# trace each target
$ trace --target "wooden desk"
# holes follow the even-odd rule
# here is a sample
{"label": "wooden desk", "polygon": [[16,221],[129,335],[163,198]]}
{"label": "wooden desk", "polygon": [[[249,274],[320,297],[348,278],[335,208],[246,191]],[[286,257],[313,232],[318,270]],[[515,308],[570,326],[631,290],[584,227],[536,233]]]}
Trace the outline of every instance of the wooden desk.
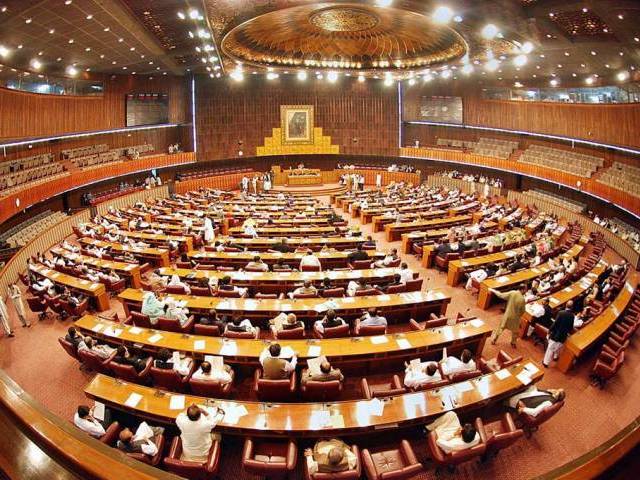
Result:
{"label": "wooden desk", "polygon": [[[435,228],[447,226],[452,227],[458,225],[470,223],[474,222],[474,216],[470,215],[460,215],[449,217],[430,220],[426,220],[411,222],[397,223],[393,223],[385,225],[386,240],[390,242],[396,241],[401,239],[401,234],[416,231],[427,231]],[[480,218],[476,218],[476,223]]]}
{"label": "wooden desk", "polygon": [[310,238],[305,238],[299,237],[293,238],[289,238],[285,235],[279,238],[275,237],[271,238],[247,238],[219,237],[215,240],[222,241],[229,241],[234,244],[256,251],[268,250],[275,244],[280,242],[281,238],[287,238],[287,245],[293,248],[300,247],[305,247],[318,252],[325,244],[330,248],[334,248],[339,250],[354,249],[360,244],[364,243],[366,239],[362,236],[354,237],[334,236]]}
{"label": "wooden desk", "polygon": [[90,245],[102,248],[111,248],[113,251],[123,253],[128,252],[137,258],[143,259],[143,261],[147,261],[151,260],[156,266],[170,266],[169,251],[166,249],[153,248],[147,247],[144,248],[132,247],[118,243],[99,240],[88,237],[78,238],[78,242],[85,246]]}
{"label": "wooden desk", "polygon": [[401,213],[418,211],[419,210],[428,211],[428,209],[433,207],[442,210],[444,206],[454,203],[456,199],[447,200],[438,202],[433,202],[429,201],[416,204],[414,200],[407,204],[407,202],[403,202],[404,206],[394,206],[394,204],[379,204],[375,203],[365,209],[360,209],[360,219],[363,224],[370,223],[374,216],[383,216],[386,212],[395,210],[396,209]]}
{"label": "wooden desk", "polygon": [[300,185],[322,185],[322,177],[318,174],[303,174],[301,175],[288,175],[287,180],[288,185],[293,185],[291,186]]}
{"label": "wooden desk", "polygon": [[[385,401],[382,415],[374,416],[369,413],[369,400],[340,401],[331,403],[289,403],[285,404],[211,399],[186,395],[185,404],[214,405],[229,413],[242,404],[248,413],[235,422],[225,416],[215,429],[224,433],[249,436],[288,437],[342,437],[346,435],[379,434],[386,430],[394,432],[401,428],[425,424],[446,412],[441,401],[440,388],[394,396]],[[85,395],[108,406],[154,422],[174,424],[176,416],[185,409],[173,410],[169,408],[172,395],[155,389],[125,382],[98,373],[85,389]],[[532,376],[532,384],[540,381],[544,374],[540,365],[530,360],[525,363],[519,363],[508,368],[511,375],[501,380],[493,373],[462,383],[472,388],[460,394],[454,383],[449,391],[457,393],[457,411],[463,413],[477,410],[502,401],[528,388],[515,377],[524,370],[524,365],[531,363],[539,370]],[[327,412],[331,415],[341,415],[344,425],[330,426],[321,411]],[[133,392],[142,397],[135,407],[129,408],[124,404]]]}
{"label": "wooden desk", "polygon": [[[453,326],[372,337],[354,337],[314,340],[277,340],[283,348],[290,347],[303,362],[318,355],[310,355],[309,347],[320,347],[321,354],[330,359],[332,363],[342,367],[348,364],[357,365],[362,376],[364,371],[374,371],[381,368],[380,361],[405,360],[420,356],[440,360],[442,349],[447,348],[449,353],[458,352],[465,348],[470,349],[476,356],[480,356],[486,340],[492,331],[490,326],[478,319],[453,325]],[[112,344],[141,345],[149,352],[156,352],[162,348],[183,352],[192,357],[200,359],[207,355],[219,355],[225,358],[224,363],[255,366],[259,365],[259,356],[266,347],[265,341],[249,339],[224,339],[219,337],[192,335],[134,327],[116,323],[91,315],[85,315],[74,323],[75,327],[85,333],[105,340]],[[149,339],[158,333],[163,337],[153,343]],[[196,342],[203,343],[204,347],[196,349]]]}
{"label": "wooden desk", "polygon": [[[279,238],[286,237],[302,237],[328,235],[336,235],[336,227],[332,226],[314,227],[263,227],[259,226],[255,229],[259,235],[263,237],[275,237]],[[231,236],[243,234],[244,230],[241,226],[228,229]]]}
{"label": "wooden desk", "polygon": [[[445,210],[433,210],[429,211],[428,208],[422,211],[410,213],[402,212],[400,214],[405,220],[403,221],[416,221],[446,217],[449,211]],[[375,215],[371,217],[373,225],[373,232],[379,232],[384,231],[384,226],[388,224],[395,223],[397,216],[395,215],[390,216],[380,215]]]}
{"label": "wooden desk", "polygon": [[124,236],[128,238],[132,238],[154,245],[168,245],[170,241],[173,241],[179,243],[184,251],[189,251],[193,249],[193,238],[190,236],[179,236],[173,235],[155,234],[136,232],[125,230],[118,230],[117,234]]}
{"label": "wooden desk", "polygon": [[[187,253],[188,258],[203,264],[225,266],[233,266],[237,268],[244,268],[248,262],[252,261],[257,252],[226,252],[192,251]],[[349,252],[336,250],[314,252],[319,259],[324,270],[335,268],[342,268],[347,267]],[[272,265],[278,262],[289,265],[293,268],[298,268],[301,260],[305,253],[285,253],[263,252],[259,254],[263,262]],[[369,250],[364,250],[372,261],[376,259],[384,258],[385,254],[384,252]]]}
{"label": "wooden desk", "polygon": [[[220,313],[231,314],[235,313],[264,322],[280,313],[294,313],[301,319],[314,320],[323,316],[325,312],[319,313],[316,309],[330,301],[337,305],[336,313],[347,320],[360,316],[365,309],[377,307],[390,323],[406,321],[410,318],[421,319],[433,312],[443,316],[452,298],[439,291],[430,291],[371,296],[335,298],[316,298],[287,300],[210,297],[170,294],[173,298],[186,301],[187,308],[191,311],[209,311],[214,308]],[[140,309],[144,291],[135,289],[127,289],[118,295],[125,307],[127,314],[131,305],[136,310]]]}
{"label": "wooden desk", "polygon": [[56,255],[61,256],[74,262],[81,261],[85,264],[94,267],[103,271],[108,270],[114,270],[121,275],[126,276],[129,280],[131,288],[141,288],[141,279],[140,266],[137,264],[105,260],[91,256],[74,253],[60,247],[54,247],[50,251]]}
{"label": "wooden desk", "polygon": [[400,272],[400,268],[380,268],[343,271],[304,272],[297,271],[285,272],[218,271],[171,268],[161,268],[159,274],[167,276],[177,275],[181,278],[191,279],[210,278],[220,279],[227,276],[231,278],[233,285],[244,287],[255,287],[262,293],[287,292],[306,281],[310,281],[316,286],[320,286],[325,278],[330,278],[333,287],[346,287],[350,281],[363,279],[372,284],[385,283],[392,281],[395,274]]}
{"label": "wooden desk", "polygon": [[[486,309],[490,306],[493,295],[490,291],[491,289],[506,290],[510,287],[514,287],[524,282],[527,282],[542,276],[550,271],[547,261],[537,267],[525,269],[511,274],[488,278],[481,282],[478,297],[478,308]],[[584,248],[582,244],[576,244],[566,252],[556,257],[560,259],[573,258],[578,257]]]}
{"label": "wooden desk", "polygon": [[94,283],[88,280],[78,278],[50,269],[44,265],[38,264],[31,264],[29,267],[30,271],[39,276],[47,278],[54,283],[65,286],[74,291],[77,291],[89,297],[93,298],[96,302],[97,310],[104,311],[110,308],[109,298],[103,283]]}
{"label": "wooden desk", "polygon": [[628,305],[633,297],[634,287],[637,283],[637,274],[633,273],[612,303],[599,315],[586,325],[568,337],[560,354],[557,365],[559,370],[563,372],[567,372],[581,356],[601,338],[605,335]]}
{"label": "wooden desk", "polygon": [[[599,277],[605,271],[607,264],[604,260],[600,260],[598,264],[588,273],[571,285],[543,298],[549,298],[549,305],[555,312],[569,301],[578,297],[589,289],[597,282]],[[520,335],[523,339],[530,324],[533,319],[532,315],[526,310],[521,319],[521,325]],[[541,299],[532,303],[541,303]]]}

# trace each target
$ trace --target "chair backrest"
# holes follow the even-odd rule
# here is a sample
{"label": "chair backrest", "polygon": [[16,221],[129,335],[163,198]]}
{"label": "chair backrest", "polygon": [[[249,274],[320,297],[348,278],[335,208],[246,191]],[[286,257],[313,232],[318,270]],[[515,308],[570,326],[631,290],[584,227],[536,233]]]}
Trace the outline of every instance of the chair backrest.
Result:
{"label": "chair backrest", "polygon": [[316,298],[319,296],[318,295],[313,293],[300,293],[292,295],[294,296],[292,297],[296,299],[301,299]]}
{"label": "chair backrest", "polygon": [[255,336],[254,332],[249,331],[245,332],[240,332],[228,330],[226,330],[224,334],[224,337],[228,338],[243,339],[253,339],[256,337]]}
{"label": "chair backrest", "polygon": [[336,338],[349,336],[349,324],[344,324],[335,327],[325,328],[324,327],[323,338]]}
{"label": "chair backrest", "polygon": [[283,401],[291,399],[291,379],[289,378],[273,380],[260,377],[256,383],[256,392],[260,400]]}
{"label": "chair backrest", "polygon": [[345,289],[342,287],[338,287],[340,288],[335,288],[327,289],[322,292],[322,297],[328,298],[331,297],[343,297],[345,293]]}
{"label": "chair backrest", "polygon": [[275,335],[277,339],[303,339],[305,336],[305,330],[303,326],[291,329],[283,330],[278,331]]}
{"label": "chair backrest", "polygon": [[105,364],[105,361],[99,357],[96,353],[91,351],[87,349],[83,349],[78,352],[78,356],[80,360],[85,366],[94,371],[100,373],[108,374],[109,370]]}
{"label": "chair backrest", "polygon": [[133,323],[136,326],[146,328],[151,328],[151,324],[150,319],[147,315],[145,315],[140,312],[134,311],[130,311],[130,312]]}
{"label": "chair backrest", "polygon": [[354,260],[351,264],[353,268],[354,269],[358,270],[363,269],[367,269],[371,268],[371,265],[372,261],[370,260]]}
{"label": "chair backrest", "polygon": [[164,317],[159,317],[157,320],[156,328],[160,330],[168,331],[173,332],[183,332],[184,330],[180,323],[177,319],[171,319]]}
{"label": "chair backrest", "polygon": [[137,373],[135,369],[132,365],[125,365],[114,361],[108,362],[108,367],[113,373],[116,377],[134,383],[139,382],[139,378]]}
{"label": "chair backrest", "polygon": [[406,284],[402,284],[398,285],[392,285],[388,287],[387,286],[386,293],[388,294],[392,294],[401,293],[406,291]]}
{"label": "chair backrest", "polygon": [[559,401],[545,408],[536,416],[531,416],[527,414],[521,414],[519,418],[525,426],[532,427],[538,426],[545,422],[555,415],[564,405],[564,401]]}
{"label": "chair backrest", "polygon": [[216,294],[218,297],[227,298],[240,298],[240,294],[238,291],[232,290],[217,290]]}
{"label": "chair backrest", "polygon": [[475,370],[462,372],[458,372],[448,376],[451,383],[459,382],[476,377],[482,375],[482,372],[477,369]]}
{"label": "chair backrest", "polygon": [[268,293],[270,294],[264,293],[256,293],[255,296],[256,299],[277,299],[277,294],[275,293]]}
{"label": "chair backrest", "polygon": [[171,391],[179,391],[183,389],[183,378],[175,369],[165,369],[157,368],[152,366],[149,371],[154,386]]}
{"label": "chair backrest", "polygon": [[209,287],[198,287],[194,286],[190,288],[191,292],[192,295],[199,296],[210,296],[212,295],[211,291]]}
{"label": "chair backrest", "polygon": [[166,293],[175,294],[185,294],[185,290],[183,286],[181,285],[167,285],[164,289]]}
{"label": "chair backrest", "polygon": [[407,281],[405,285],[406,287],[406,291],[420,291],[422,288],[423,282],[423,278],[419,278],[417,279]]}
{"label": "chair backrest", "polygon": [[59,336],[58,341],[67,353],[72,357],[78,360],[78,356],[75,348],[73,344],[65,339],[64,337],[60,337]]}
{"label": "chair backrest", "polygon": [[182,452],[182,445],[180,436],[176,436],[173,440],[170,450],[170,455],[164,458],[163,463],[167,470],[182,477],[192,479],[201,479],[208,478],[207,463],[206,461],[191,461],[181,460]]}
{"label": "chair backrest", "polygon": [[301,271],[306,272],[318,272],[320,271],[320,267],[315,265],[302,265],[301,267]]}
{"label": "chair backrest", "polygon": [[343,386],[339,380],[333,380],[331,381],[307,381],[303,386],[302,390],[306,398],[313,401],[318,401],[335,400],[340,396]]}
{"label": "chair backrest", "polygon": [[386,332],[386,325],[376,325],[374,326],[366,325],[364,326],[360,326],[357,335],[362,336],[384,335]]}
{"label": "chair backrest", "polygon": [[221,336],[221,332],[218,325],[208,325],[196,323],[193,328],[194,334],[198,335],[213,336]]}
{"label": "chair backrest", "polygon": [[225,385],[219,381],[203,380],[195,379],[191,378],[189,381],[189,385],[192,393],[196,395],[215,398],[218,397],[226,395],[225,389]]}
{"label": "chair backrest", "polygon": [[26,297],[27,303],[31,311],[35,313],[47,311],[48,306],[47,302],[43,299],[39,297]]}
{"label": "chair backrest", "polygon": [[373,288],[368,288],[370,289],[357,290],[354,295],[355,296],[357,297],[362,296],[366,296],[377,295],[380,293],[377,289]]}

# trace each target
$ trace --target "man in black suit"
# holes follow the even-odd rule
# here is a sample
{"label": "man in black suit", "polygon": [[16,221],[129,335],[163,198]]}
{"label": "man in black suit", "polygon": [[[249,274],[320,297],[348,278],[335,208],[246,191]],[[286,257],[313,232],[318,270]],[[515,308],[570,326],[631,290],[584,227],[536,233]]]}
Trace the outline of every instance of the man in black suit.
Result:
{"label": "man in black suit", "polygon": [[554,322],[549,331],[548,342],[543,361],[544,367],[548,367],[550,362],[552,359],[556,360],[558,356],[558,352],[563,346],[570,333],[573,331],[574,325],[573,301],[569,300],[566,305],[565,308],[558,313]]}
{"label": "man in black suit", "polygon": [[351,265],[354,261],[366,260],[370,259],[369,258],[369,255],[364,251],[363,250],[362,244],[358,244],[356,251],[353,252],[348,255],[348,261]]}

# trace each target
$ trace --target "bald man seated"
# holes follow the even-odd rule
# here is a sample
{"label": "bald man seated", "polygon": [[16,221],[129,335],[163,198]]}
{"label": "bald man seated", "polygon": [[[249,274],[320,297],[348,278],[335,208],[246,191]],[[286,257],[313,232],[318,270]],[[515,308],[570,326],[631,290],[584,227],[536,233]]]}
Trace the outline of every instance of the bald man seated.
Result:
{"label": "bald man seated", "polygon": [[301,376],[301,382],[304,384],[309,381],[327,382],[336,380],[343,381],[344,377],[340,369],[332,367],[326,359],[320,363],[319,372],[313,372],[307,368],[303,369]]}
{"label": "bald man seated", "polygon": [[308,470],[311,475],[318,473],[336,473],[355,469],[357,465],[357,458],[349,446],[339,439],[329,439],[327,440],[320,440],[314,445],[313,449],[305,449],[305,456]]}
{"label": "bald man seated", "polygon": [[152,457],[157,454],[158,450],[157,446],[154,442],[155,437],[162,434],[165,430],[161,427],[150,427],[146,422],[142,422],[134,434],[128,427],[120,432],[119,439],[116,444],[117,448],[127,453],[142,453]]}

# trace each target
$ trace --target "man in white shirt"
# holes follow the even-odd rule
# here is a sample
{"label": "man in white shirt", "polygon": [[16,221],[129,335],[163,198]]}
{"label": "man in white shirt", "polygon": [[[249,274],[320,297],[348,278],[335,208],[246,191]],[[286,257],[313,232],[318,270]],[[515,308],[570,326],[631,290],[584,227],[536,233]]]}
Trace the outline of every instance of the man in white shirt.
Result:
{"label": "man in white shirt", "polygon": [[437,419],[426,427],[430,432],[434,432],[437,438],[436,442],[439,447],[447,454],[457,451],[468,449],[480,443],[480,436],[473,425],[468,422],[462,427],[455,411],[449,411]]}
{"label": "man in white shirt", "polygon": [[406,284],[409,280],[410,281],[414,279],[414,272],[410,269],[408,267],[407,263],[403,262],[401,265],[401,268],[399,273],[401,277],[401,281]]}
{"label": "man in white shirt", "polygon": [[101,423],[93,417],[93,409],[85,405],[80,405],[74,415],[73,421],[75,426],[93,437],[98,438],[102,437],[106,432]]}
{"label": "man in white shirt", "polygon": [[150,427],[146,422],[142,422],[137,429],[135,434],[128,428],[123,429],[120,433],[116,447],[121,450],[128,453],[142,453],[151,457],[155,456],[158,452],[158,448],[154,441],[155,437],[162,434],[164,430],[162,427]]}
{"label": "man in white shirt", "polygon": [[306,449],[304,453],[307,464],[308,471],[310,475],[315,475],[316,473],[327,474],[342,472],[355,469],[357,465],[357,458],[349,446],[339,439],[329,439],[325,440],[320,440],[315,444],[313,449]]}
{"label": "man in white shirt", "polygon": [[541,411],[550,406],[565,399],[565,391],[561,389],[538,390],[536,386],[532,385],[525,391],[511,397],[506,401],[507,405],[512,408],[517,410],[521,414],[526,414],[530,416],[536,417]]}
{"label": "man in white shirt", "polygon": [[431,361],[408,365],[405,370],[404,385],[409,388],[417,388],[429,383],[442,380],[442,378],[436,362]]}
{"label": "man in white shirt", "polygon": [[199,369],[193,374],[191,378],[196,380],[217,381],[222,384],[226,384],[232,382],[231,369],[230,365],[222,364],[222,368],[212,369],[211,363],[207,361],[203,361],[200,365]]}
{"label": "man in white shirt", "polygon": [[446,376],[450,376],[456,373],[458,373],[476,370],[476,363],[473,359],[471,352],[466,348],[462,353],[460,359],[452,356],[447,356],[445,350],[441,364],[442,373]]}
{"label": "man in white shirt", "polygon": [[200,408],[193,403],[186,411],[179,414],[176,419],[176,424],[181,433],[180,437],[182,442],[182,453],[181,460],[201,462],[206,461],[214,439],[214,435],[212,431],[223,415],[219,412],[214,416],[205,410]]}
{"label": "man in white shirt", "polygon": [[300,270],[303,270],[303,267],[317,267],[318,271],[322,271],[321,263],[318,257],[315,256],[311,250],[308,250],[306,254],[302,258],[300,262]]}
{"label": "man in white shirt", "polygon": [[387,322],[386,318],[378,314],[377,308],[371,308],[361,317],[360,326],[387,326]]}

